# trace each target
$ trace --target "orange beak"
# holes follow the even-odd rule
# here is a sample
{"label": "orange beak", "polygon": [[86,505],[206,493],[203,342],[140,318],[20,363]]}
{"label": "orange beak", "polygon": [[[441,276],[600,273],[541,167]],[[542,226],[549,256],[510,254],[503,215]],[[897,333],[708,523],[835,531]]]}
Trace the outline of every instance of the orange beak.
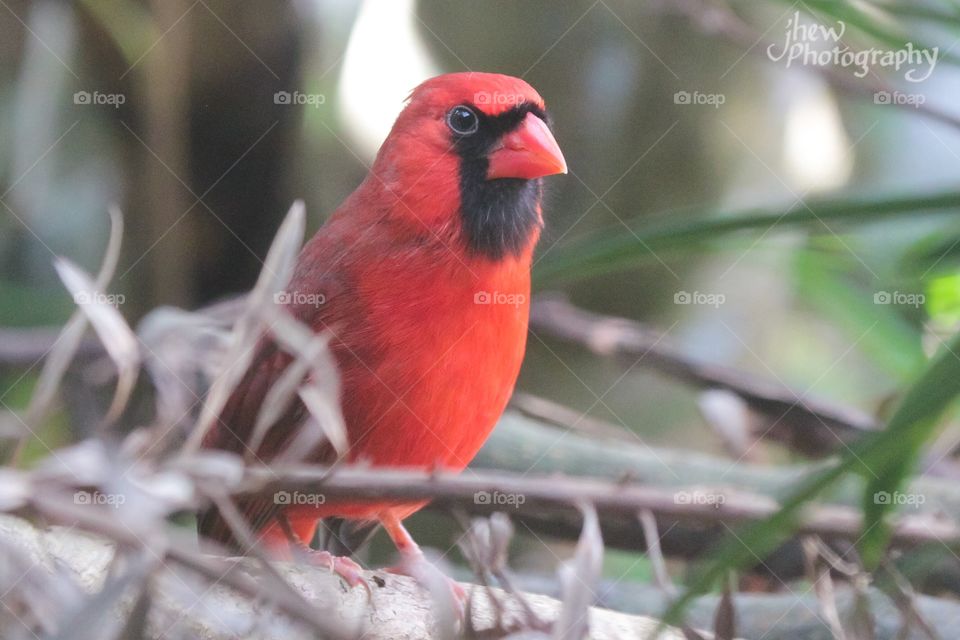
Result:
{"label": "orange beak", "polygon": [[566,162],[554,137],[544,121],[532,113],[528,113],[519,127],[502,138],[501,143],[488,157],[487,179],[508,178],[531,179],[561,173],[567,173]]}

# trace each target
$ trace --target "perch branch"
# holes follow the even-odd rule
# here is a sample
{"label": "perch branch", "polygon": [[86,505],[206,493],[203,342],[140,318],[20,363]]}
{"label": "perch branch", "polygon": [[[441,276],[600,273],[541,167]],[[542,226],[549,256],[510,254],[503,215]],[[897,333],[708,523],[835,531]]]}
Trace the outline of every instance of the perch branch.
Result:
{"label": "perch branch", "polygon": [[[286,606],[271,590],[266,606],[252,602],[267,595],[256,583],[257,561],[246,559],[230,561],[231,568],[225,572],[218,562],[215,569],[206,557],[170,547],[166,556],[175,562],[188,556],[190,569],[199,570],[212,585],[195,591],[198,599],[192,606],[180,601],[186,585],[168,568],[162,568],[154,579],[155,593],[148,621],[148,637],[159,637],[171,633],[175,624],[190,632],[183,635],[203,640],[250,638],[295,640],[311,638],[363,638],[367,640],[427,640],[436,637],[431,600],[412,579],[384,572],[365,572],[365,577],[375,586],[371,595],[362,589],[343,589],[339,578],[324,568],[276,562],[278,573],[316,609],[313,617],[326,617],[325,631],[318,634],[315,625],[304,626],[299,608]],[[92,594],[101,589],[116,548],[108,540],[120,540],[120,546],[140,546],[134,534],[112,529],[103,537],[86,536],[74,530],[57,527],[41,532],[24,520],[3,515],[0,519],[0,538],[22,551],[32,565],[52,572],[65,569],[85,592]],[[590,638],[598,640],[642,640],[658,625],[655,619],[592,608]],[[474,588],[470,615],[476,629],[488,633],[511,621],[498,618],[485,591]],[[556,619],[561,603],[544,595],[525,595],[526,601],[543,620]],[[506,616],[516,622],[523,614],[512,598],[494,588],[504,607]],[[135,604],[131,600],[110,613],[122,621]],[[683,633],[669,628],[661,637],[665,640],[683,640]],[[95,522],[86,520],[77,526],[96,528]]]}
{"label": "perch branch", "polygon": [[[522,474],[584,476],[614,480],[628,479],[643,486],[671,491],[699,490],[702,495],[719,494],[726,490],[775,500],[804,478],[823,469],[822,462],[772,466],[738,462],[698,453],[651,447],[635,436],[633,442],[603,439],[567,432],[513,412],[507,412],[472,465],[473,469],[514,471]],[[694,558],[709,552],[719,537],[728,533],[723,526],[657,514],[657,525],[663,536],[661,542],[664,554],[671,557]],[[920,476],[902,491],[916,498],[915,504],[904,507],[905,513],[960,522],[960,495],[953,481]],[[575,539],[581,529],[577,515],[558,511],[542,516],[530,509],[508,509],[521,529],[525,526],[536,532]],[[600,515],[606,546],[637,550],[644,550],[643,537],[636,520]],[[794,540],[766,559],[764,569],[785,580],[803,575],[802,553]],[[838,482],[824,499],[830,505],[859,508],[862,500],[863,485],[857,478],[847,477]],[[951,585],[960,585],[960,562],[941,561],[937,566]]]}
{"label": "perch branch", "polygon": [[[488,513],[505,510],[518,503],[524,510],[547,513],[570,509],[570,505],[589,503],[609,518],[619,517],[635,524],[638,511],[649,511],[661,518],[696,522],[733,524],[766,519],[778,511],[778,503],[771,498],[733,489],[657,488],[624,481],[608,481],[586,478],[534,477],[496,472],[476,472],[459,475],[426,473],[404,470],[379,468],[375,471],[345,467],[333,471],[317,466],[249,468],[234,494],[243,497],[273,497],[282,492],[309,494],[322,497],[325,503],[336,503],[337,499],[412,502],[429,499],[439,508],[467,507],[471,512]],[[862,533],[862,517],[858,508],[835,505],[808,508],[797,522],[797,532],[833,538],[857,539]],[[893,525],[893,544],[906,547],[936,541],[960,550],[960,528],[951,520],[921,514],[900,517]]]}

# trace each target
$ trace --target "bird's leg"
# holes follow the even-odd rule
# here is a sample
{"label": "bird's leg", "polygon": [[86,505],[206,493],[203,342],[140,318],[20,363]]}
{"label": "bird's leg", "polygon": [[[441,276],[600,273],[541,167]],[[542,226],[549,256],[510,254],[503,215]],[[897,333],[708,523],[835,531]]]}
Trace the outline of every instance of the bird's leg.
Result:
{"label": "bird's leg", "polygon": [[389,568],[389,572],[414,578],[418,583],[429,589],[432,584],[436,584],[435,576],[442,576],[449,588],[461,619],[463,614],[463,608],[467,598],[466,591],[458,582],[442,574],[424,555],[420,548],[402,524],[401,520],[389,511],[380,516],[380,521],[400,554],[400,562],[397,566]]}
{"label": "bird's leg", "polygon": [[291,523],[286,514],[280,514],[277,518],[277,523],[285,537],[291,554],[311,565],[325,567],[340,577],[351,587],[362,585],[370,593],[371,589],[363,575],[363,568],[349,557],[336,556],[325,550],[317,550],[312,548],[295,532]]}
{"label": "bird's leg", "polygon": [[419,547],[402,524],[399,518],[392,514],[387,513],[382,515],[380,519],[381,522],[397,549],[404,557],[410,557],[423,558],[423,553]]}

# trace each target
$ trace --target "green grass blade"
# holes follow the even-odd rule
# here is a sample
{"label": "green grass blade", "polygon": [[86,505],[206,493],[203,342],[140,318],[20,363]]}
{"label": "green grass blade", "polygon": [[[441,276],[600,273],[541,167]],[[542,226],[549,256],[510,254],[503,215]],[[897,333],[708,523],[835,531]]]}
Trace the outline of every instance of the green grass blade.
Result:
{"label": "green grass blade", "polygon": [[888,424],[884,434],[889,441],[891,450],[897,453],[884,465],[873,467],[874,476],[869,480],[863,500],[864,518],[864,535],[860,542],[861,553],[868,568],[875,568],[879,562],[889,539],[889,529],[883,520],[896,506],[896,500],[877,498],[883,495],[892,496],[904,486],[908,476],[915,466],[925,444],[931,439],[942,415],[960,393],[960,334],[940,351],[917,384],[913,385]]}
{"label": "green grass blade", "polygon": [[844,330],[861,344],[863,354],[869,357],[899,382],[907,383],[912,380],[923,370],[927,360],[922,348],[922,336],[919,326],[910,322],[899,313],[896,304],[876,304],[876,297],[879,289],[893,289],[885,286],[867,287],[850,277],[849,265],[838,257],[821,251],[798,250],[793,258],[793,273],[799,298]]}
{"label": "green grass blade", "polygon": [[619,225],[602,230],[566,247],[549,252],[537,263],[534,273],[535,285],[541,286],[623,271],[646,264],[655,252],[697,247],[731,233],[750,231],[765,231],[772,228],[785,230],[798,227],[816,227],[825,222],[868,223],[882,218],[959,209],[960,205],[960,192],[950,191],[931,195],[870,199],[829,199],[808,201],[805,206],[791,207],[785,210],[757,209],[722,215],[706,215],[701,212],[691,215],[690,211],[668,213],[630,225],[631,231]]}
{"label": "green grass blade", "polygon": [[881,523],[893,504],[877,504],[872,495],[877,491],[891,491],[901,486],[915,463],[923,444],[928,441],[939,418],[960,392],[960,333],[958,333],[933,360],[908,392],[890,421],[886,429],[856,445],[840,462],[801,484],[781,504],[781,509],[769,519],[743,527],[734,535],[729,536],[710,557],[715,558],[694,579],[685,591],[664,614],[663,619],[668,623],[678,621],[687,605],[696,597],[709,591],[728,571],[742,569],[761,560],[791,535],[801,509],[845,474],[854,473],[868,477],[864,501],[866,542],[860,543],[869,567],[875,565],[887,543],[889,532]]}

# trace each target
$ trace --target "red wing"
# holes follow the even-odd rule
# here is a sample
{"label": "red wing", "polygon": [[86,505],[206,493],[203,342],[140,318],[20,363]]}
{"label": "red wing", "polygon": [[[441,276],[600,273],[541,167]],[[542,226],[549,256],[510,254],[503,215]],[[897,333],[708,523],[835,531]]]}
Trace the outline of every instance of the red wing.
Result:
{"label": "red wing", "polygon": [[[249,448],[259,413],[269,391],[277,382],[293,359],[291,355],[282,350],[270,336],[264,335],[257,344],[255,354],[244,376],[232,393],[217,421],[204,438],[203,447],[233,452],[256,464],[268,464],[277,456],[285,451],[307,419],[308,413],[302,402],[296,396],[269,430],[256,452]],[[199,515],[198,531],[202,537],[212,540],[235,550],[240,549],[230,529],[216,508],[211,507]],[[237,505],[254,531],[258,531],[271,522],[278,510],[271,500],[251,500]],[[333,309],[332,303],[325,313],[312,313],[294,305],[287,306],[296,318],[304,323],[324,325],[323,318],[331,313]],[[322,443],[303,457],[304,462],[333,462],[335,453],[328,443]]]}

